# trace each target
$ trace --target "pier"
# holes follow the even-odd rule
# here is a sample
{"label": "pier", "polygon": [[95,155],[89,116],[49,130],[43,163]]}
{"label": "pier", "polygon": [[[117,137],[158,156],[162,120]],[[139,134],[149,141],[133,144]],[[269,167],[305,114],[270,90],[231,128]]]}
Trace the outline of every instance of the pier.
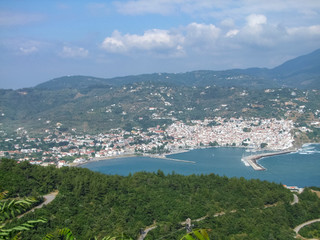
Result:
{"label": "pier", "polygon": [[162,159],[170,161],[182,162],[186,163],[190,163],[194,164],[196,163],[195,161],[183,160],[171,158],[165,157],[167,156],[159,155],[148,155],[144,154],[143,156],[149,157],[152,158]]}
{"label": "pier", "polygon": [[285,154],[291,153],[293,151],[281,151],[283,152],[278,152],[268,153],[253,155],[242,158],[241,160],[250,165],[254,170],[258,171],[262,171],[267,170],[264,167],[257,163],[257,161],[261,159],[261,158],[268,157]]}

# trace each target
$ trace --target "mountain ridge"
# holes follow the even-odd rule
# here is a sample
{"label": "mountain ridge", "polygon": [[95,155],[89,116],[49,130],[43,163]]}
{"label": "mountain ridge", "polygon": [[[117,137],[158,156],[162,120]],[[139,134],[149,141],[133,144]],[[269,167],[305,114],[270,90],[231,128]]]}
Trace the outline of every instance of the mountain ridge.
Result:
{"label": "mountain ridge", "polygon": [[82,76],[78,75],[72,76],[64,76],[50,80],[35,86],[38,89],[55,90],[71,88],[81,89],[91,87],[100,87],[119,86],[132,83],[149,81],[154,82],[170,83],[175,85],[192,86],[199,86],[214,85],[224,87],[241,87],[257,89],[284,87],[290,87],[304,89],[320,89],[320,48],[310,53],[290,60],[274,68],[258,68],[236,69],[222,70],[218,71],[212,70],[198,70],[181,73],[158,73],[131,75],[121,77],[107,78],[103,78],[88,76]]}

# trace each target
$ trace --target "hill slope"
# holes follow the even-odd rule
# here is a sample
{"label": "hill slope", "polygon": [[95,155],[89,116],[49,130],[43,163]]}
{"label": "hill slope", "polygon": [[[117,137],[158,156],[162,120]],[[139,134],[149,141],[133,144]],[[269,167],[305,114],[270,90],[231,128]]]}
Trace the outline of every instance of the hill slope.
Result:
{"label": "hill slope", "polygon": [[87,76],[63,76],[65,77],[56,78],[46,82],[40,84],[35,87],[35,88],[40,89],[49,90],[57,90],[62,89],[75,88],[77,89],[90,87],[95,86],[106,85],[106,79]]}
{"label": "hill slope", "polygon": [[0,186],[9,191],[10,197],[23,196],[29,196],[33,194],[44,194],[58,188],[59,193],[53,202],[32,214],[28,214],[18,221],[21,222],[42,217],[49,219],[47,223],[39,224],[37,228],[31,230],[22,235],[22,239],[41,239],[48,233],[52,232],[56,229],[67,227],[72,230],[77,239],[92,239],[95,235],[100,239],[104,236],[117,236],[124,234],[137,240],[140,229],[157,223],[157,228],[148,234],[147,239],[179,239],[186,233],[181,223],[189,217],[194,220],[206,216],[201,222],[192,221],[196,228],[203,228],[210,229],[210,239],[274,239],[285,240],[294,239],[293,228],[301,223],[319,216],[320,210],[320,199],[308,190],[299,196],[300,203],[291,207],[292,194],[280,184],[271,183],[264,181],[222,177],[212,174],[199,176],[195,175],[185,176],[175,174],[165,175],[160,170],[156,173],[136,173],[127,177],[119,176],[104,175],[80,168],[57,168],[33,166],[25,162],[18,164],[14,161],[2,159],[0,163]]}
{"label": "hill slope", "polygon": [[[292,88],[309,88],[320,89],[319,72],[320,50],[313,53],[291,60],[274,69],[253,68],[244,70],[238,69],[223,71],[196,71],[176,74],[158,73],[107,79],[82,76],[63,77],[46,82],[36,87],[16,90],[0,90],[0,132],[13,131],[21,127],[33,131],[43,132],[44,129],[54,129],[57,123],[63,123],[63,129],[76,129],[80,132],[103,132],[112,128],[137,127],[145,128],[158,125],[169,124],[176,120],[186,121],[197,119],[220,117],[237,117],[284,118],[294,119],[295,122],[309,125],[313,122],[319,121],[320,101],[320,90],[308,91]],[[282,89],[283,85],[291,88]]]}
{"label": "hill slope", "polygon": [[49,89],[53,90],[69,88],[73,88],[78,89],[90,87],[108,85],[119,86],[127,84],[131,84],[137,82],[159,82],[168,83],[185,86],[199,86],[214,85],[224,87],[240,87],[256,89],[271,88],[287,86],[305,89],[320,89],[320,49],[311,53],[288,61],[273,69],[259,68],[239,69],[235,69],[220,71],[202,70],[176,74],[168,73],[140,74],[141,75],[110,78],[108,79],[84,76],[72,76],[57,78],[35,86],[39,89]]}
{"label": "hill slope", "polygon": [[298,57],[294,59],[290,60],[275,68],[271,70],[272,75],[277,78],[281,80],[284,85],[287,86],[301,88],[308,88],[319,89],[320,85],[320,49],[306,55]]}

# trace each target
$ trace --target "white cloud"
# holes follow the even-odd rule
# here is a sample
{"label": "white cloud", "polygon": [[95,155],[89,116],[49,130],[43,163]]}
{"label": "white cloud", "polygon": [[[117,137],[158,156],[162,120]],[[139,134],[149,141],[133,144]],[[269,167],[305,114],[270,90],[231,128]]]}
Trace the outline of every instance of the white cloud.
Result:
{"label": "white cloud", "polygon": [[207,54],[212,51],[218,46],[217,41],[220,39],[221,35],[221,29],[212,24],[211,24],[190,23],[187,27],[186,25],[185,42],[185,48],[187,53],[192,54],[190,53],[195,52],[198,54],[202,54],[200,53]]}
{"label": "white cloud", "polygon": [[211,41],[216,39],[219,37],[221,30],[214,25],[212,24],[201,24],[193,22],[187,26],[187,36],[188,40],[195,40]]}
{"label": "white cloud", "polygon": [[231,38],[235,36],[239,33],[239,30],[238,29],[234,29],[229,31],[224,35],[228,38]]}
{"label": "white cloud", "polygon": [[[267,17],[261,14],[250,14],[250,15],[246,17],[246,24],[243,28],[241,32],[251,38],[255,38],[257,37],[259,38],[262,34],[263,36],[265,32],[268,27],[267,24]],[[255,39],[250,39],[253,40]]]}
{"label": "white cloud", "polygon": [[35,40],[27,39],[22,39],[3,38],[0,42],[0,46],[3,47],[3,50],[10,52],[15,55],[31,55],[39,52],[47,48],[50,44],[46,43],[48,42],[43,42]]}
{"label": "white cloud", "polygon": [[244,24],[230,29],[230,24],[218,27],[212,24],[198,23],[194,22],[176,29],[156,29],[146,30],[142,35],[132,34],[123,34],[115,30],[112,35],[105,38],[101,45],[102,49],[108,52],[125,54],[138,53],[142,53],[155,54],[155,56],[167,57],[178,56],[191,56],[197,54],[209,55],[220,54],[222,55],[224,51],[231,51],[235,49],[247,49],[255,50],[258,48],[264,49],[283,48],[287,43],[294,44],[301,44],[310,41],[314,42],[320,39],[320,25],[314,25],[306,27],[287,27],[280,24],[269,23],[266,16],[262,14],[251,14],[243,18]]}
{"label": "white cloud", "polygon": [[181,52],[182,48],[181,44],[183,43],[184,39],[180,34],[176,34],[167,30],[153,29],[145,31],[143,35],[129,34],[122,35],[119,31],[114,31],[111,37],[106,37],[101,46],[105,50],[110,52],[114,52],[123,53],[133,51],[140,51],[159,52],[164,51]]}
{"label": "white cloud", "polygon": [[59,55],[66,58],[84,58],[88,56],[89,52],[89,51],[81,47],[74,47],[64,46],[62,50]]}
{"label": "white cloud", "polygon": [[255,28],[267,23],[267,19],[266,16],[265,16],[261,14],[253,14],[249,15],[246,19],[247,21],[247,25],[252,28]]}
{"label": "white cloud", "polygon": [[234,36],[234,41],[237,41],[239,45],[244,44],[253,48],[256,46],[271,47],[282,46],[286,46],[286,43],[305,44],[305,41],[315,41],[320,40],[320,25],[315,25],[299,27],[287,27],[280,24],[268,24],[267,17],[261,14],[251,14],[246,17],[246,25],[241,28],[235,32],[231,31],[227,32],[226,37]]}
{"label": "white cloud", "polygon": [[320,25],[312,25],[314,26],[302,27],[298,27],[288,28],[287,31],[288,34],[294,36],[308,37],[309,36],[320,36]]}
{"label": "white cloud", "polygon": [[146,30],[143,35],[129,34],[124,34],[124,35],[117,31],[113,32],[112,36],[105,38],[101,46],[105,51],[116,53],[128,53],[133,51],[137,52],[152,53],[163,56],[165,55],[169,57],[175,56],[181,56],[187,53],[186,50],[187,48],[191,49],[193,45],[196,48],[209,48],[214,45],[215,41],[220,37],[221,29],[212,24],[202,24],[194,22],[184,27],[177,29],[166,30],[156,29]]}
{"label": "white cloud", "polygon": [[279,25],[268,24],[266,16],[261,14],[251,14],[246,17],[246,21],[245,25],[237,29],[233,29],[228,31],[224,36],[232,41],[232,43],[236,43],[239,46],[244,46],[253,48],[258,47],[269,47],[273,46],[283,38],[286,33],[285,29],[278,26]]}
{"label": "white cloud", "polygon": [[21,52],[22,53],[26,55],[34,53],[38,51],[39,49],[37,47],[33,46],[29,47],[20,47],[19,49]]}
{"label": "white cloud", "polygon": [[126,52],[128,49],[128,47],[126,47],[122,36],[120,32],[116,31],[114,31],[111,37],[106,37],[102,44],[102,48],[110,52]]}

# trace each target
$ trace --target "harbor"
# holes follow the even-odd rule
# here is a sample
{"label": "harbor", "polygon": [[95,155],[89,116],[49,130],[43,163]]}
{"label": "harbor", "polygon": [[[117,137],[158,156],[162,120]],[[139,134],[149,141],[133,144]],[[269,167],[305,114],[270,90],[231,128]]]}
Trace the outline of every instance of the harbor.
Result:
{"label": "harbor", "polygon": [[[269,152],[256,152],[251,154],[266,171],[255,171],[251,166],[247,167],[240,159],[249,155],[245,148],[226,148],[220,147],[216,148],[196,149],[179,154],[166,156],[178,160],[195,161],[196,164],[173,161],[169,161],[165,159],[160,159],[155,155],[151,157],[139,155],[130,157],[123,156],[123,158],[111,159],[104,161],[89,162],[81,166],[92,170],[111,175],[116,174],[123,176],[143,171],[156,173],[159,169],[166,174],[172,174],[172,173],[185,175],[200,174],[217,174],[221,176],[234,177],[243,177],[247,179],[258,179],[285,184],[289,186],[305,187],[308,186],[319,186],[319,176],[320,163],[319,159],[320,149],[320,144],[315,144],[302,147],[298,152],[293,149]],[[314,151],[305,155],[300,153],[306,151]],[[276,156],[279,152],[283,155]],[[269,154],[260,156],[263,153]]]}

